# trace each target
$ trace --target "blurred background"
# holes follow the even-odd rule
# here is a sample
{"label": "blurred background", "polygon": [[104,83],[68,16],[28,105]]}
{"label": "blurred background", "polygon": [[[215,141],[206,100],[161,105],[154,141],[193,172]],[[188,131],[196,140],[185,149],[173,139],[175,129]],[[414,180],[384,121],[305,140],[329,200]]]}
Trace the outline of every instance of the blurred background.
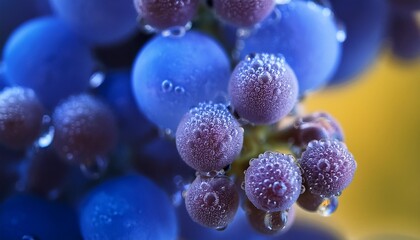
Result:
{"label": "blurred background", "polygon": [[[299,211],[300,216],[325,224],[341,232],[350,239],[360,239],[364,236],[370,236],[381,233],[389,233],[400,234],[420,238],[420,157],[418,152],[420,148],[420,101],[419,97],[420,81],[420,59],[410,62],[398,60],[390,54],[389,49],[384,49],[375,63],[355,81],[349,84],[321,91],[308,97],[304,104],[308,112],[320,110],[324,110],[332,114],[342,125],[347,145],[354,155],[358,165],[355,178],[350,187],[343,192],[338,210],[331,217],[325,218]],[[368,237],[362,239],[373,239]]]}

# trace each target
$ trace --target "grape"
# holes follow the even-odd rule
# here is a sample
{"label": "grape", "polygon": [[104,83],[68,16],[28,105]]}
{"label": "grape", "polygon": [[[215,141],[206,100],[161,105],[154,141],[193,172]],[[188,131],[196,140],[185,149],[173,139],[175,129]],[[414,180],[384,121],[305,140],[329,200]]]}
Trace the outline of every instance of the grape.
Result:
{"label": "grape", "polygon": [[296,74],[299,85],[299,95],[303,95],[307,92],[316,90],[325,85],[332,76],[337,66],[341,50],[340,44],[336,37],[338,30],[334,21],[334,18],[329,9],[319,6],[312,2],[300,1],[291,1],[290,3],[277,5],[277,17],[271,17],[263,21],[260,27],[251,32],[250,36],[246,37],[241,40],[243,47],[240,48],[240,57],[242,58],[251,53],[263,52],[268,53],[283,54],[287,62]]}
{"label": "grape", "polygon": [[328,84],[340,84],[352,79],[366,69],[376,58],[382,46],[388,24],[388,1],[378,0],[330,0],[334,13],[338,19],[344,23],[346,32],[346,39],[342,45],[342,55],[336,73]]}
{"label": "grape", "polygon": [[179,153],[184,161],[191,167],[199,171],[206,172],[214,170],[220,170],[232,163],[239,154],[242,148],[243,140],[243,130],[238,123],[223,104],[215,104],[211,103],[200,103],[197,107],[192,109],[184,116],[179,125],[176,134],[176,142]]}
{"label": "grape", "polygon": [[184,182],[191,182],[194,178],[194,171],[185,164],[183,162],[178,153],[175,143],[161,138],[157,138],[152,141],[142,145],[134,159],[133,165],[136,170],[150,178],[168,192],[173,193],[183,189]]}
{"label": "grape", "polygon": [[19,183],[25,192],[36,194],[52,199],[57,198],[61,192],[70,170],[68,164],[60,159],[52,147],[40,148],[33,150],[21,167],[21,171]]}
{"label": "grape", "polygon": [[[325,198],[318,195],[316,195],[312,194],[309,190],[305,190],[299,197],[297,201],[297,204],[302,208],[307,211],[314,212],[316,212],[324,200]],[[304,189],[308,189],[307,185]]]}
{"label": "grape", "polygon": [[48,13],[48,10],[44,8],[44,3],[48,0],[1,0],[0,3],[0,56],[2,56],[3,46],[9,36],[13,31],[13,30],[26,21],[32,18]]}
{"label": "grape", "polygon": [[315,140],[310,142],[305,152],[303,152],[299,163],[303,171],[303,176],[309,188],[308,191],[315,195],[321,195],[324,197],[329,197],[334,195],[338,195],[349,185],[353,178],[354,173],[356,169],[356,163],[352,155],[348,150],[344,143],[333,139],[328,139],[319,141]]}
{"label": "grape", "polygon": [[110,109],[103,103],[94,97],[84,94],[80,95],[72,96],[56,108],[53,115],[53,123],[55,130],[53,145],[61,157],[73,162],[79,163],[91,160],[90,157],[107,154],[115,145],[117,138],[117,130],[116,121]]}
{"label": "grape", "polygon": [[0,94],[0,143],[11,148],[22,149],[32,144],[37,138],[41,132],[43,115],[45,110],[35,94],[31,89],[29,89],[18,87],[4,89]]}
{"label": "grape", "polygon": [[304,116],[297,119],[294,124],[294,134],[292,142],[294,149],[299,155],[306,147],[310,141],[314,140],[329,139],[329,138],[336,139],[343,142],[344,136],[342,129],[339,124],[332,116],[327,113],[323,112],[317,112],[309,115]]}
{"label": "grape", "polygon": [[223,176],[219,176],[212,178],[202,177],[199,175],[191,184],[186,194],[185,201],[186,208],[193,221],[202,225],[210,228],[223,229],[233,220],[239,204],[239,196],[234,184],[228,177]]}
{"label": "grape", "polygon": [[294,162],[294,158],[292,156],[274,152],[265,152],[264,154],[260,154],[259,157],[250,161],[250,165],[245,173],[245,191],[248,198],[258,209],[271,212],[284,211],[289,209],[299,196],[301,191],[301,184],[302,180],[299,169]]}
{"label": "grape", "polygon": [[0,207],[0,239],[8,240],[21,239],[25,236],[33,238],[31,239],[54,240],[60,239],[67,240],[77,240],[81,239],[80,233],[77,220],[76,212],[68,206],[57,203],[49,202],[43,199],[29,195],[16,195],[8,198]]}
{"label": "grape", "polygon": [[144,19],[145,23],[156,29],[163,30],[170,28],[170,27],[183,26],[187,24],[187,22],[191,20],[195,14],[197,10],[199,2],[198,0],[134,0],[134,4],[137,11],[140,17]]}
{"label": "grape", "polygon": [[88,47],[80,40],[66,27],[64,23],[55,18],[50,17],[32,20],[26,23],[17,30],[8,41],[4,51],[4,62],[6,69],[5,75],[7,80],[14,84],[33,89],[46,108],[51,109],[62,99],[74,94],[79,93],[87,89],[89,85],[89,79],[93,71],[94,63],[92,56]]}
{"label": "grape", "polygon": [[81,208],[80,223],[82,234],[85,239],[101,239],[105,240],[118,239],[170,240],[175,240],[177,237],[177,225],[175,212],[168,198],[162,190],[158,188],[155,184],[143,176],[137,175],[121,177],[107,181],[96,188],[90,193]]}
{"label": "grape", "polygon": [[401,14],[395,13],[392,19],[390,32],[391,36],[393,53],[400,58],[405,59],[414,59],[420,56],[420,23],[416,18],[414,13],[410,14]]}
{"label": "grape", "polygon": [[92,44],[97,45],[105,45],[117,43],[131,36],[135,33],[137,24],[136,19],[136,13],[133,7],[132,0],[121,0],[117,1],[113,0],[49,0],[56,14],[65,21],[75,31],[86,40]]}
{"label": "grape", "polygon": [[241,1],[219,0],[213,0],[213,6],[216,13],[222,19],[229,23],[239,27],[249,27],[255,24],[260,22],[264,19],[273,11],[275,4],[275,0],[259,0]]}
{"label": "grape", "polygon": [[271,54],[252,54],[245,57],[245,60],[241,61],[236,67],[233,72],[229,84],[229,92],[233,106],[240,117],[256,124],[270,124],[279,120],[288,114],[292,109],[297,101],[298,93],[298,84],[294,72],[287,64],[282,56],[278,56]]}
{"label": "grape", "polygon": [[222,49],[212,38],[198,32],[191,31],[179,38],[158,36],[148,43],[140,52],[134,65],[133,73],[132,77],[134,92],[137,102],[146,117],[159,127],[163,129],[170,130],[174,134],[183,115],[191,108],[198,105],[199,102],[210,101],[217,101],[218,99],[227,95],[227,89],[230,72],[230,64],[228,58]]}
{"label": "grape", "polygon": [[153,133],[153,126],[143,115],[138,108],[132,91],[131,78],[129,70],[118,70],[120,71],[107,72],[104,83],[99,88],[99,94],[103,96],[116,115],[119,125],[122,139],[130,143],[138,143],[145,140],[145,138]]}

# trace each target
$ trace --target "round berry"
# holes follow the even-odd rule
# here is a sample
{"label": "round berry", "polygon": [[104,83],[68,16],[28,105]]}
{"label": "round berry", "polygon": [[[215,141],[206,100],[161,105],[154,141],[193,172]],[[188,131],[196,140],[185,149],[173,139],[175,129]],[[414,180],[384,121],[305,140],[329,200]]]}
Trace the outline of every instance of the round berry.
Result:
{"label": "round berry", "polygon": [[0,94],[0,143],[9,147],[18,149],[27,147],[34,142],[41,132],[43,115],[45,110],[35,94],[33,90],[19,87],[5,88]]}
{"label": "round berry", "polygon": [[275,0],[251,0],[243,1],[221,0],[214,0],[213,3],[214,9],[217,15],[224,20],[229,23],[238,27],[248,27],[260,22],[265,18],[273,11],[275,4]]}
{"label": "round berry", "polygon": [[194,108],[187,113],[181,121],[178,127],[176,135],[176,142],[178,150],[183,160],[190,166],[196,170],[206,172],[214,170],[220,170],[232,163],[239,154],[242,148],[243,140],[243,130],[238,123],[223,104],[215,104],[211,103],[200,103],[198,107]]}
{"label": "round berry", "polygon": [[240,62],[233,71],[229,84],[229,92],[233,106],[240,117],[256,124],[272,124],[288,114],[292,109],[297,101],[298,93],[298,85],[296,77],[292,69],[287,64],[281,55],[267,54],[252,54],[245,57],[245,60]]}
{"label": "round berry", "polygon": [[245,173],[245,191],[248,198],[254,205],[256,207],[261,210],[273,212],[288,210],[296,201],[300,194],[302,181],[300,170],[294,162],[294,158],[290,155],[286,155],[281,153],[271,152],[266,152],[255,159],[251,159],[249,166]]}
{"label": "round berry", "polygon": [[303,152],[299,163],[303,171],[303,175],[310,192],[315,195],[321,195],[324,197],[328,197],[339,194],[349,185],[353,178],[357,165],[352,155],[348,150],[345,144],[337,140],[331,139],[317,141],[315,140],[310,142],[305,152]]}
{"label": "round berry", "polygon": [[160,30],[164,30],[171,27],[180,26],[184,26],[192,19],[195,14],[197,10],[199,1],[197,0],[134,0],[135,7],[140,17],[144,18],[145,22],[152,27]]}
{"label": "round berry", "polygon": [[116,121],[110,109],[102,102],[91,96],[83,94],[71,97],[56,108],[53,115],[53,123],[55,130],[53,143],[55,148],[60,155],[70,161],[80,161],[84,158],[87,159],[99,155],[103,155],[109,152],[115,145],[117,137],[117,130]]}
{"label": "round berry", "polygon": [[187,192],[185,200],[186,208],[193,221],[207,227],[219,229],[225,228],[233,219],[237,210],[239,203],[239,196],[234,184],[228,177],[223,177],[207,178],[198,176],[193,182]]}

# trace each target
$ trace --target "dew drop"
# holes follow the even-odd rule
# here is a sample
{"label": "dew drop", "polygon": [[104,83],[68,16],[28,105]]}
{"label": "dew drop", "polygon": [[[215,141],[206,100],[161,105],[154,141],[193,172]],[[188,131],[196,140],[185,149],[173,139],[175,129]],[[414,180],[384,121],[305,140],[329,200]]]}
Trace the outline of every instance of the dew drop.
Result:
{"label": "dew drop", "polygon": [[329,172],[331,167],[330,164],[330,162],[326,159],[321,159],[317,164],[317,166],[318,170],[326,172]]}
{"label": "dew drop", "polygon": [[215,228],[217,231],[223,231],[227,229],[227,225],[225,226],[219,226]]}
{"label": "dew drop", "polygon": [[94,159],[85,159],[80,162],[84,162],[80,165],[80,168],[82,172],[85,176],[86,177],[90,179],[97,179],[101,177],[105,172],[107,168],[108,164],[108,160],[105,158],[101,156],[96,156],[92,158]]}
{"label": "dew drop", "polygon": [[94,73],[93,73],[89,80],[89,84],[91,88],[96,88],[100,86],[104,81],[106,76],[104,72],[99,71]]}
{"label": "dew drop", "polygon": [[185,90],[184,88],[180,86],[176,86],[174,90],[176,94],[182,94],[186,91]]}
{"label": "dew drop", "polygon": [[49,126],[46,132],[43,133],[37,141],[37,146],[39,146],[41,148],[45,148],[51,145],[52,142],[54,137],[55,128],[53,126]]}
{"label": "dew drop", "polygon": [[272,188],[273,192],[278,196],[282,196],[286,193],[287,189],[287,186],[281,181],[277,181],[273,184]]}
{"label": "dew drop", "polygon": [[278,212],[270,213],[272,212],[267,212],[264,217],[264,226],[270,231],[278,231],[284,229],[288,220],[288,211],[280,211],[282,212]]}
{"label": "dew drop", "polygon": [[343,41],[344,43],[347,38],[347,32],[344,24],[340,21],[336,21],[337,30],[336,34],[336,38],[338,42],[342,43]]}
{"label": "dew drop", "polygon": [[184,36],[189,29],[191,29],[192,24],[190,23],[192,22],[188,22],[185,26],[178,26],[172,27],[161,32],[161,33],[163,37],[167,37],[180,38]]}
{"label": "dew drop", "polygon": [[317,210],[318,214],[325,217],[329,216],[335,212],[338,207],[338,198],[334,196],[330,198],[326,198],[320,205]]}
{"label": "dew drop", "polygon": [[168,93],[166,92],[171,92],[173,88],[173,86],[172,82],[168,80],[164,80],[161,85],[161,88],[163,92]]}
{"label": "dew drop", "polygon": [[203,199],[207,206],[217,206],[219,203],[219,198],[217,194],[213,192],[208,192],[204,195],[204,199]]}

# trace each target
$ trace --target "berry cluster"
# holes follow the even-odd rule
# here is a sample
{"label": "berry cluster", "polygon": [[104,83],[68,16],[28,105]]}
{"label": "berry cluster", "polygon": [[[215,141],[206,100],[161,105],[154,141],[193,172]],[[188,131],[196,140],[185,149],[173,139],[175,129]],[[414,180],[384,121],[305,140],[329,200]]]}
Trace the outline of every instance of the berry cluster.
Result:
{"label": "berry cluster", "polygon": [[[332,0],[329,6],[319,4],[324,1],[296,0],[287,1],[259,0],[236,1],[228,0],[0,0],[0,239],[48,240],[53,239],[140,239],[159,240],[182,239],[274,239],[278,233],[289,234],[290,239],[308,239],[303,230],[293,226],[295,203],[305,210],[327,216],[336,211],[339,197],[352,181],[356,168],[356,162],[344,143],[344,137],[339,123],[329,114],[321,112],[306,114],[301,111],[301,103],[314,91],[350,80],[372,62],[386,33],[390,33],[393,49],[398,57],[413,58],[419,56],[419,30],[412,14],[420,5],[409,1],[377,0]],[[371,27],[359,28],[358,20]],[[389,6],[396,8],[391,14]],[[320,239],[330,239],[321,234]]]}

